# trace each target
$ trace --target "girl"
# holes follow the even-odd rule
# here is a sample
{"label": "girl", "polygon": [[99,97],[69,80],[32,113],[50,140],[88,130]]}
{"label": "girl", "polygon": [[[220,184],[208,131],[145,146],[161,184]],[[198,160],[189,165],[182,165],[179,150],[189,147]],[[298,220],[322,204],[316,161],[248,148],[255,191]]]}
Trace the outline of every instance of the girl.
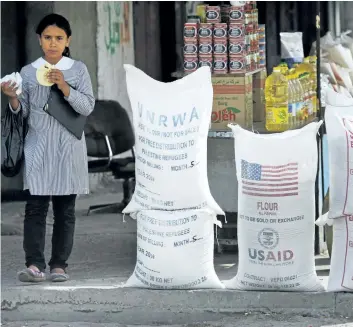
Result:
{"label": "girl", "polygon": [[68,260],[73,246],[75,223],[75,203],[77,194],[85,194],[89,193],[86,143],[84,136],[79,140],[54,118],[43,110],[49,97],[50,87],[39,85],[36,76],[37,69],[48,63],[56,66],[47,75],[48,82],[55,84],[62,93],[64,98],[77,113],[87,116],[94,110],[95,100],[92,89],[90,77],[85,64],[70,58],[69,46],[71,39],[71,29],[68,21],[62,16],[55,14],[49,14],[39,24],[36,31],[44,55],[29,65],[23,67],[20,73],[22,78],[22,93],[17,97],[16,89],[8,83],[1,83],[2,92],[9,97],[9,108],[15,114],[22,110],[24,117],[28,117],[29,128],[25,141],[24,151],[25,157],[24,188],[29,190],[30,196],[25,208],[24,231],[24,240],[25,264],[27,268],[17,274],[21,282],[40,282],[45,280],[45,274],[46,264],[44,256],[46,221],[50,200],[52,201],[54,216],[51,257],[49,264],[52,282],[68,281],[69,277],[66,272]]}

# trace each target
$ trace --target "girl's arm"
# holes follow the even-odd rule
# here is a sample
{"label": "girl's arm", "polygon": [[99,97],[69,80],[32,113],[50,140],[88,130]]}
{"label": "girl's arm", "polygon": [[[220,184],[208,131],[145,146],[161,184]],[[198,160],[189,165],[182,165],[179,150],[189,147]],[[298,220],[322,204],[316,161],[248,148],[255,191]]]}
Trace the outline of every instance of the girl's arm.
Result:
{"label": "girl's arm", "polygon": [[9,101],[9,107],[11,111],[15,114],[17,114],[21,109],[23,112],[23,116],[26,117],[28,116],[29,108],[29,96],[28,92],[27,83],[28,78],[23,68],[22,68],[20,72],[20,74],[22,78],[22,93],[18,96],[14,98],[10,98]]}
{"label": "girl's arm", "polygon": [[93,111],[95,103],[91,81],[87,68],[85,64],[81,63],[82,67],[79,73],[78,85],[76,90],[70,87],[69,95],[65,98],[69,103],[75,111],[82,115],[87,116]]}

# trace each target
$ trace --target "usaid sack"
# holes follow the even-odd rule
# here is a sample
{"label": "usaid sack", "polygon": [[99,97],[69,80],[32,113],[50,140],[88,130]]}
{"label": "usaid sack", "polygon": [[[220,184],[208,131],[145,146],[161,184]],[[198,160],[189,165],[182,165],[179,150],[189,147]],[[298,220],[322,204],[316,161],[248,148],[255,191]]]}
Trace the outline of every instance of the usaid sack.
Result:
{"label": "usaid sack", "polygon": [[214,257],[214,225],[217,221],[214,214],[197,210],[163,211],[145,210],[132,215],[137,218],[137,263],[133,274],[127,282],[125,287],[139,287],[155,289],[187,289],[210,288],[225,288],[215,273],[213,261]]}
{"label": "usaid sack", "polygon": [[353,292],[353,215],[339,218],[333,220],[333,243],[331,263],[329,281],[327,291],[336,291]]}
{"label": "usaid sack", "polygon": [[235,154],[238,184],[238,231],[239,265],[237,276],[225,283],[227,288],[245,290],[317,291],[324,290],[316,274],[314,257],[315,197],[315,181],[318,163],[318,159],[316,135],[322,122],[310,124],[298,130],[269,135],[260,135],[244,130],[238,126],[231,126],[234,133]]}
{"label": "usaid sack", "polygon": [[332,89],[328,89],[326,97],[326,108],[325,117],[327,132],[329,160],[330,176],[330,201],[329,218],[339,218],[345,215],[353,215],[353,99],[345,97],[344,95],[336,93]]}
{"label": "usaid sack", "polygon": [[333,240],[331,261],[330,272],[327,291],[332,292],[353,292],[353,216],[346,216],[334,219],[328,219],[328,213],[319,218],[315,223],[319,226],[323,226],[326,224],[333,227]]}
{"label": "usaid sack", "polygon": [[124,65],[126,71],[127,87],[133,114],[133,123],[136,141],[135,146],[136,164],[136,187],[131,201],[125,209],[123,213],[130,213],[145,209],[173,210],[209,208],[218,214],[224,214],[211,195],[208,182],[207,169],[207,141],[213,101],[213,89],[211,79],[211,73],[209,67],[202,67],[195,72],[179,80],[169,83],[158,82],[133,66],[129,65]]}

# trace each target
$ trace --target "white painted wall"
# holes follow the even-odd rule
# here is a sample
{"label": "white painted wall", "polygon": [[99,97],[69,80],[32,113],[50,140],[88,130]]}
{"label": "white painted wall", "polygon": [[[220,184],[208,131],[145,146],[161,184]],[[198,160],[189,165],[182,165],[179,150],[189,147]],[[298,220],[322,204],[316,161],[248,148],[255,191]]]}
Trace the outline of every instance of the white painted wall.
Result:
{"label": "white painted wall", "polygon": [[108,1],[96,1],[97,11],[97,43],[98,65],[98,99],[111,100],[116,100],[127,110],[131,119],[131,110],[126,87],[125,72],[123,66],[125,64],[134,64],[133,16],[133,6],[131,1],[116,1],[112,2]]}

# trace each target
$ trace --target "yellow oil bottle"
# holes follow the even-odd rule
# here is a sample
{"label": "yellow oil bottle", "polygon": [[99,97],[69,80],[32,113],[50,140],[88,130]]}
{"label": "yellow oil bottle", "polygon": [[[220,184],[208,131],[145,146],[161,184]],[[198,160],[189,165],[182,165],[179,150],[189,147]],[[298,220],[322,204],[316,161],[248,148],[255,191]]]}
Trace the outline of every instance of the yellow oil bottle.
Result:
{"label": "yellow oil bottle", "polygon": [[286,77],[287,77],[288,83],[288,105],[289,125],[289,129],[293,129],[297,127],[296,114],[296,96],[296,90],[293,82],[293,78],[294,78],[292,74],[288,73]]}
{"label": "yellow oil bottle", "polygon": [[296,69],[292,68],[291,73],[293,77],[292,81],[295,89],[296,109],[296,127],[299,127],[303,125],[304,121],[304,91],[300,82],[299,83],[299,78],[298,73],[294,70]]}
{"label": "yellow oil bottle", "polygon": [[303,102],[302,115],[302,120],[304,124],[308,122],[309,117],[310,97],[308,89],[307,77],[306,77],[305,73],[303,73],[299,75],[299,81],[301,85],[303,92],[303,98],[302,96]]}
{"label": "yellow oil bottle", "polygon": [[307,119],[312,119],[314,116],[314,107],[316,102],[316,98],[314,96],[314,92],[316,97],[315,87],[313,84],[313,78],[314,70],[313,66],[314,65],[310,64],[310,61],[308,57],[304,59],[303,63],[298,64],[296,67],[296,71],[298,72],[299,76],[305,74],[303,77],[303,82],[305,85],[305,90],[308,98],[306,103],[308,112],[307,115]]}
{"label": "yellow oil bottle", "polygon": [[316,68],[317,62],[317,57],[315,56],[311,56],[307,58],[305,58],[305,61],[309,63],[312,66],[313,70],[313,71],[310,76],[311,85],[313,101],[313,107],[314,117],[316,117],[319,106],[318,100],[317,97],[317,66]]}
{"label": "yellow oil bottle", "polygon": [[288,130],[289,125],[288,104],[288,82],[284,75],[281,72],[281,67],[274,67],[271,75],[267,77],[265,84],[265,91],[266,113],[266,130],[274,132],[280,132]]}

